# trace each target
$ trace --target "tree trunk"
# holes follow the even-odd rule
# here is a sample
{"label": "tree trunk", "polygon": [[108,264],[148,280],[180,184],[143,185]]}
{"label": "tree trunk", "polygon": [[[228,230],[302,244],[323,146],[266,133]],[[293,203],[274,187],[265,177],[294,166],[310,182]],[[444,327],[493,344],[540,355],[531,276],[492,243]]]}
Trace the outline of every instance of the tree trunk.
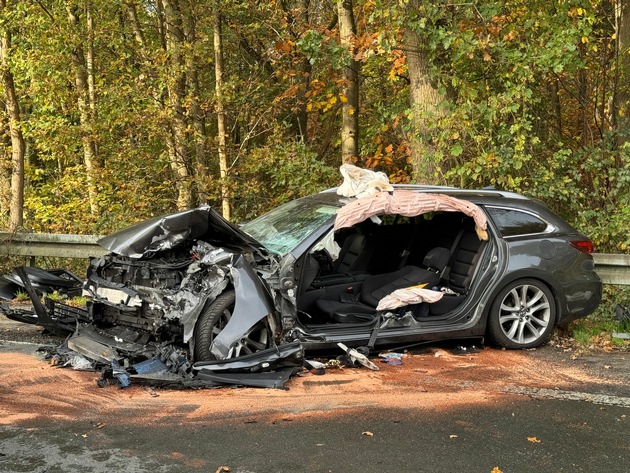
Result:
{"label": "tree trunk", "polygon": [[[431,140],[431,134],[430,121],[443,116],[444,111],[440,106],[442,98],[437,89],[433,84],[430,73],[429,54],[425,38],[409,27],[405,31],[405,45],[410,83],[410,103],[412,111],[412,130],[410,140],[411,156],[414,180],[419,183],[433,184],[437,183],[436,166],[433,157],[435,150]],[[408,8],[418,10],[412,0]]]}
{"label": "tree trunk", "polygon": [[4,93],[0,97],[0,217],[0,227],[6,223],[8,228],[8,221],[10,214],[11,187],[12,165],[12,147],[11,142],[9,121],[7,115],[6,103],[4,99]]}
{"label": "tree trunk", "polygon": [[359,135],[359,75],[360,63],[354,59],[355,53],[354,43],[356,35],[356,26],[353,11],[353,0],[338,0],[338,14],[341,45],[349,50],[350,58],[343,70],[343,83],[342,92],[343,96],[341,140],[342,163],[356,162],[358,157]]}
{"label": "tree trunk", "polygon": [[[189,79],[188,96],[187,100],[189,104],[189,116],[192,123],[194,152],[194,159],[193,174],[197,196],[197,202],[205,205],[208,201],[208,196],[207,187],[209,183],[206,144],[207,138],[205,120],[205,116],[200,105],[201,90],[197,65],[202,62],[198,56],[193,53],[189,53],[186,57],[186,68]],[[194,11],[192,7],[185,13],[186,29],[186,36],[189,43],[195,43],[197,39],[196,22]]]}
{"label": "tree trunk", "polygon": [[555,78],[551,78],[551,94],[552,108],[554,116],[554,120],[556,128],[556,132],[558,136],[562,136],[563,132],[562,109],[560,97],[560,93],[558,84],[558,80]]}
{"label": "tree trunk", "polygon": [[612,120],[618,132],[618,145],[622,146],[630,140],[630,32],[630,7],[629,0],[617,0],[616,5],[616,32],[617,76],[615,87],[615,93],[613,106],[614,110]]}
{"label": "tree trunk", "polygon": [[[589,104],[590,100],[588,89],[588,81],[589,77],[586,70],[584,68],[580,68],[577,73],[578,104],[579,108],[576,116],[577,122],[576,124],[582,146],[587,147],[591,146],[593,143],[589,122],[590,116]],[[581,43],[578,48],[580,56],[585,61],[586,51],[586,46]]]}
{"label": "tree trunk", "polygon": [[[311,84],[312,66],[310,60],[306,55],[302,55],[302,59],[296,64],[297,73],[291,81],[298,86],[295,96],[291,102],[290,113],[290,122],[292,135],[301,142],[308,142],[308,130],[307,93]],[[288,2],[281,2],[285,17],[291,36],[296,39],[302,37],[305,32],[313,29],[310,23],[310,14],[311,0],[298,0],[295,13]],[[253,54],[257,61],[264,60],[265,68],[267,69],[270,76],[276,75],[268,59],[260,58],[260,54]],[[245,50],[252,51],[251,46]]]}
{"label": "tree trunk", "polygon": [[145,39],[143,31],[139,21],[137,12],[135,4],[131,1],[126,1],[125,5],[127,12],[127,14],[131,22],[132,28],[136,41],[140,46],[145,47]]}
{"label": "tree trunk", "polygon": [[189,208],[192,203],[192,194],[189,167],[190,156],[187,141],[187,126],[184,105],[186,90],[185,62],[182,49],[185,40],[182,25],[182,18],[180,6],[178,0],[163,1],[165,17],[167,50],[169,58],[167,76],[168,106],[170,117],[171,142],[168,148],[170,164],[176,181],[177,195],[177,208],[181,210]]}
{"label": "tree trunk", "polygon": [[[98,193],[96,184],[97,180],[97,149],[93,131],[93,119],[92,112],[95,108],[95,104],[91,100],[94,94],[90,90],[88,69],[92,69],[94,57],[90,58],[91,64],[87,64],[83,46],[79,39],[71,52],[75,76],[75,84],[77,95],[77,105],[79,110],[81,137],[83,148],[84,164],[86,171],[88,198],[91,215],[96,219],[101,214],[97,197]],[[67,9],[69,23],[77,37],[81,38],[78,7],[68,4]]]}
{"label": "tree trunk", "polygon": [[231,210],[228,180],[228,167],[226,143],[226,133],[223,88],[223,74],[224,70],[223,59],[222,26],[222,20],[217,2],[214,12],[214,45],[215,67],[215,80],[216,102],[219,165],[221,181],[221,189],[222,211],[223,217],[229,220],[231,216]]}
{"label": "tree trunk", "polygon": [[[24,185],[24,167],[25,143],[21,129],[21,120],[19,104],[12,73],[9,66],[9,59],[11,44],[11,36],[9,30],[3,30],[0,37],[0,72],[4,94],[4,100],[9,127],[9,132],[11,143],[11,194],[9,206],[9,231],[15,231],[23,225]],[[7,8],[6,0],[0,0],[0,10],[3,14]]]}

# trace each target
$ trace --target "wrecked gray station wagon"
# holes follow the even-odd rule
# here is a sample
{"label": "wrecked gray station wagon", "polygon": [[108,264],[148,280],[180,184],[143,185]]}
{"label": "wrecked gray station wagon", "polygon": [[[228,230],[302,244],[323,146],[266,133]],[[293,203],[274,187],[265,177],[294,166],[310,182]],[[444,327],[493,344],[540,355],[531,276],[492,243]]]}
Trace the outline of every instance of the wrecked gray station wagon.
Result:
{"label": "wrecked gray station wagon", "polygon": [[398,186],[391,192],[381,192],[362,198],[343,198],[332,190],[289,202],[238,228],[207,206],[143,222],[102,239],[99,243],[112,253],[92,261],[84,287],[92,324],[103,327],[126,326],[128,336],[180,344],[188,348],[191,361],[228,360],[297,342],[305,349],[330,348],[338,343],[369,348],[451,338],[485,337],[498,346],[514,349],[536,347],[546,342],[555,326],[590,314],[601,301],[601,283],[594,269],[592,243],[540,203],[517,194],[499,191],[409,186]]}

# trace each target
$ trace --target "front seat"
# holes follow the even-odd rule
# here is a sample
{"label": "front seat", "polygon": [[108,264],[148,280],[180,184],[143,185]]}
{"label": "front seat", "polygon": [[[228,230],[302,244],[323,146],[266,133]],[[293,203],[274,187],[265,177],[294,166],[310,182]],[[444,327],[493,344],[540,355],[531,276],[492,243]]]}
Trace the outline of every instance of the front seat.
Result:
{"label": "front seat", "polygon": [[361,233],[353,233],[346,237],[340,250],[338,258],[334,261],[332,269],[332,274],[345,274],[355,272],[365,272],[374,249],[373,246],[369,241],[367,236]]}
{"label": "front seat", "polygon": [[339,294],[337,300],[323,298],[316,301],[317,308],[336,322],[345,323],[359,322],[373,319],[376,312],[376,307],[382,298],[396,290],[407,287],[422,285],[430,288],[440,283],[440,276],[432,271],[413,266],[406,266],[394,272],[371,276],[364,280],[358,294]]}

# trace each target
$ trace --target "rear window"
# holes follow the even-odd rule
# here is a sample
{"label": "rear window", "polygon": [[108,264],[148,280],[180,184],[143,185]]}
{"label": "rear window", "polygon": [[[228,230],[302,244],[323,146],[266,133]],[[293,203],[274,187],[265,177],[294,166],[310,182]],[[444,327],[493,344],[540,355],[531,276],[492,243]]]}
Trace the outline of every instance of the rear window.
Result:
{"label": "rear window", "polygon": [[519,210],[502,208],[487,207],[486,210],[499,230],[503,237],[541,233],[546,231],[549,225],[539,217],[527,212]]}

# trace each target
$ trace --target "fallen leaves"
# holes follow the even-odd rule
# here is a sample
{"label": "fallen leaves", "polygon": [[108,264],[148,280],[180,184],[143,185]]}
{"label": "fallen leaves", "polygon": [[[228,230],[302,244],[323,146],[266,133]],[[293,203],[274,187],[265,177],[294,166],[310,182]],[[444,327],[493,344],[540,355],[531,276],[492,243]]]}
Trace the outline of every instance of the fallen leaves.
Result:
{"label": "fallen leaves", "polygon": [[539,443],[542,441],[540,440],[535,437],[527,437],[527,440],[530,442],[535,443]]}

